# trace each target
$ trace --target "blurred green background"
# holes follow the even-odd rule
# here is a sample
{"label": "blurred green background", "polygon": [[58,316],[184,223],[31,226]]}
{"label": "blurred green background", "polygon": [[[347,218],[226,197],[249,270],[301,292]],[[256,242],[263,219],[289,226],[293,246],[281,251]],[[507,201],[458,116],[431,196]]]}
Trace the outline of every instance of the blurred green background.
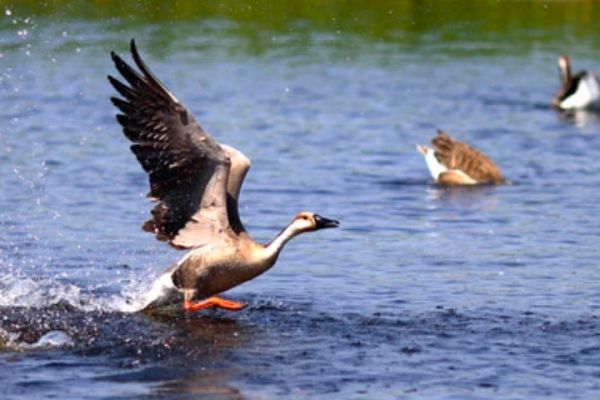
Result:
{"label": "blurred green background", "polygon": [[20,0],[4,2],[4,17],[1,26],[10,25],[10,16],[14,15],[72,21],[119,21],[132,27],[136,25],[180,23],[196,24],[197,32],[201,34],[203,21],[225,20],[232,23],[231,29],[242,35],[260,40],[265,33],[286,33],[329,32],[335,35],[359,35],[370,41],[413,43],[437,41],[457,41],[505,40],[531,44],[546,40],[593,40],[592,46],[597,46],[600,38],[590,39],[590,33],[600,34],[600,1],[588,0],[583,1],[451,0],[360,1],[356,0],[338,1],[304,0],[270,1],[265,0],[243,1],[232,0],[212,1],[195,1],[191,0],[165,1],[144,0],[140,1],[102,0],[78,1],[43,1]]}

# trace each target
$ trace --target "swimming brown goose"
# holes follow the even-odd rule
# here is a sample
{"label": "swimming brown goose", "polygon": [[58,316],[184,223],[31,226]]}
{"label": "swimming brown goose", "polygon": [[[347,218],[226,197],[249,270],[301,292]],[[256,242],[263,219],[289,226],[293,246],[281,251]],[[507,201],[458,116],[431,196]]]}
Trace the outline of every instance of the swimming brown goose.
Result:
{"label": "swimming brown goose", "polygon": [[466,144],[458,140],[451,137],[439,129],[437,135],[432,141],[434,149],[421,145],[417,145],[417,149],[424,155],[427,165],[433,177],[439,184],[448,186],[486,184],[499,184],[504,182],[502,174],[500,170],[494,162],[482,153]]}
{"label": "swimming brown goose", "polygon": [[600,80],[593,72],[581,71],[572,76],[571,69],[570,58],[567,56],[560,56],[558,62],[561,80],[561,85],[552,102],[553,107],[565,110],[584,109],[596,109],[600,108]]}
{"label": "swimming brown goose", "polygon": [[143,229],[154,234],[158,240],[165,241],[175,248],[190,250],[183,258],[165,271],[153,289],[155,296],[146,307],[153,307],[172,301],[173,297],[183,297],[184,310],[195,311],[210,307],[238,310],[245,306],[241,303],[222,299],[216,295],[262,274],[274,265],[284,245],[297,234],[340,226],[339,222],[310,212],[301,212],[267,245],[258,244],[252,240],[241,222],[238,212],[238,202],[241,187],[251,161],[235,148],[220,144],[205,132],[194,117],[154,75],[142,60],[132,39],[131,53],[140,73],[136,71],[112,51],[111,56],[117,70],[129,84],[128,86],[109,75],[108,80],[123,98],[110,98],[121,114],[116,115],[126,137],[132,142],[131,150],[149,176],[150,187],[149,198],[156,203],[152,211],[152,218],[143,225]]}

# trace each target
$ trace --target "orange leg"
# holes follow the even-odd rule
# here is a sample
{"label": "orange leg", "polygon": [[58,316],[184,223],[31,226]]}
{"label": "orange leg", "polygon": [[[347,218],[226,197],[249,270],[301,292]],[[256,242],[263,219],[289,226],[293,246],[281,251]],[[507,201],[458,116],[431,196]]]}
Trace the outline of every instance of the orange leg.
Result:
{"label": "orange leg", "polygon": [[219,297],[214,296],[201,301],[196,303],[186,300],[183,306],[186,311],[197,311],[208,308],[212,307],[216,307],[221,308],[232,311],[237,311],[243,309],[245,306],[245,304],[238,302],[230,301]]}

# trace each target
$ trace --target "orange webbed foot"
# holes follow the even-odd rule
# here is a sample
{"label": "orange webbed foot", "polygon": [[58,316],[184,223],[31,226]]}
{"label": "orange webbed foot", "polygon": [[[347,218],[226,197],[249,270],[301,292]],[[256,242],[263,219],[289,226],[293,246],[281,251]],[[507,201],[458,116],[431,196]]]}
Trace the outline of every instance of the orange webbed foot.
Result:
{"label": "orange webbed foot", "polygon": [[228,300],[219,297],[213,296],[202,301],[195,303],[191,303],[193,302],[185,300],[183,306],[186,311],[198,311],[204,309],[213,307],[222,308],[231,311],[238,311],[244,308],[246,305],[242,303]]}

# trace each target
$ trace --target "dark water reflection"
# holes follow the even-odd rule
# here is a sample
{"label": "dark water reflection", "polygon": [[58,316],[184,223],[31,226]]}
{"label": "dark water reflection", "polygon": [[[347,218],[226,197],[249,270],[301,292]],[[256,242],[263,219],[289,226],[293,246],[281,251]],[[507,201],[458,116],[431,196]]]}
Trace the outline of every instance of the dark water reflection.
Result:
{"label": "dark water reflection", "polygon": [[[600,125],[595,113],[560,114],[547,106],[557,86],[556,56],[568,52],[580,67],[600,68],[594,2],[425,2],[329,3],[297,2],[298,8],[231,3],[144,3],[144,19],[132,11],[133,3],[21,3],[0,8],[0,196],[0,377],[4,399],[60,397],[78,399],[155,398],[461,398],[597,398],[599,293],[597,233]],[[342,220],[342,228],[297,239],[287,247],[273,270],[227,295],[250,305],[240,313],[140,315],[132,312],[159,272],[179,256],[139,230],[150,209],[145,197],[147,183],[115,121],[106,75],[113,73],[109,51],[125,54],[130,37],[135,37],[146,61],[217,139],[239,148],[254,161],[241,197],[242,217],[253,237],[267,243],[299,210],[308,209]],[[447,190],[432,184],[416,144],[429,142],[440,127],[492,155],[513,185]]]}
{"label": "dark water reflection", "polygon": [[[70,333],[76,341],[66,354],[64,350],[32,350],[0,356],[15,372],[8,387],[8,395],[16,395],[18,386],[46,392],[60,391],[60,378],[74,373],[85,384],[103,392],[85,398],[103,398],[110,392],[145,398],[215,398],[230,399],[262,397],[329,395],[338,398],[393,398],[404,395],[442,396],[453,395],[469,398],[478,398],[510,391],[523,391],[534,397],[549,393],[566,398],[573,397],[572,389],[559,380],[566,367],[585,375],[592,373],[598,365],[596,360],[599,349],[594,340],[599,330],[597,317],[589,315],[571,319],[562,319],[530,312],[516,313],[512,310],[471,309],[455,310],[440,306],[430,312],[418,313],[407,311],[377,313],[369,316],[354,311],[336,316],[313,312],[304,305],[277,306],[262,304],[234,316],[185,316],[178,313],[167,318],[111,313],[84,313],[58,307],[33,311],[10,309],[2,310],[5,327],[22,331],[24,340],[37,340],[31,334],[42,324],[48,329],[59,329]],[[31,381],[31,359],[42,365],[46,374],[55,376],[59,384],[42,384],[42,380]],[[532,374],[538,380],[535,386],[530,383]],[[592,382],[584,390],[595,390]]]}

